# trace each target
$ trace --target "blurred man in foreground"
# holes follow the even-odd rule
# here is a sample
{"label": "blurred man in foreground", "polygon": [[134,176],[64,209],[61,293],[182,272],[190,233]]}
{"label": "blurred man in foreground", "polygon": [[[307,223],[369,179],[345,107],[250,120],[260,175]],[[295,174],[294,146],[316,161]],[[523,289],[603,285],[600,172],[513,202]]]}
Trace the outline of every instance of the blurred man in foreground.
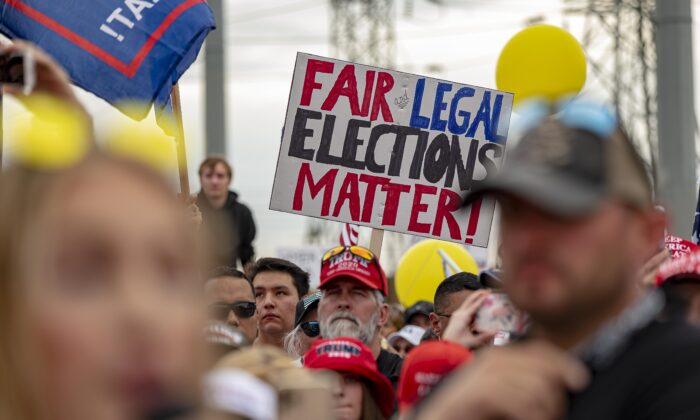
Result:
{"label": "blurred man in foreground", "polygon": [[696,395],[700,385],[700,365],[696,362],[700,347],[700,332],[681,321],[658,322],[664,303],[659,293],[640,290],[637,275],[644,262],[657,252],[664,233],[665,217],[653,208],[650,183],[643,164],[609,112],[593,104],[574,102],[563,107],[557,117],[536,118],[499,175],[485,181],[467,197],[467,203],[488,194],[497,198],[502,208],[501,245],[504,290],[515,304],[531,315],[532,326],[528,339],[506,347],[486,349],[438,391],[421,410],[420,418],[458,419],[468,412],[471,419],[502,418],[535,419],[637,419],[700,418],[700,401]]}

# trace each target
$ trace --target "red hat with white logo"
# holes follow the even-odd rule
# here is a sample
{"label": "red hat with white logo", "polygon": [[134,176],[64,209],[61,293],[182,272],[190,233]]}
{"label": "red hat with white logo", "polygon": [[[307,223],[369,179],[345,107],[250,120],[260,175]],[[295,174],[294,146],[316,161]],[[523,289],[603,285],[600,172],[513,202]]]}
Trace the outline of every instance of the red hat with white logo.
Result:
{"label": "red hat with white logo", "polygon": [[351,278],[371,289],[380,291],[386,297],[388,292],[387,278],[378,261],[377,257],[369,250],[363,247],[357,246],[339,246],[327,251],[322,260],[319,289],[324,289],[331,281],[341,278]]}
{"label": "red hat with white logo", "polygon": [[315,342],[303,358],[304,367],[312,369],[320,369],[355,375],[365,380],[378,406],[385,417],[389,418],[393,410],[395,397],[393,387],[387,378],[379,372],[371,350],[359,340],[352,338],[343,337],[332,339],[322,339]]}
{"label": "red hat with white logo", "polygon": [[694,251],[700,248],[696,244],[692,242],[676,236],[671,235],[667,235],[664,242],[666,247],[670,253],[672,258],[676,259],[689,254]]}
{"label": "red hat with white logo", "polygon": [[661,266],[657,272],[656,283],[657,286],[681,280],[692,280],[700,282],[700,249],[697,248],[689,253],[668,261]]}
{"label": "red hat with white logo", "polygon": [[468,362],[472,356],[471,351],[464,347],[448,341],[427,341],[414,348],[404,359],[398,386],[398,400],[400,412],[404,412],[430,393],[433,387],[452,371],[461,365]]}

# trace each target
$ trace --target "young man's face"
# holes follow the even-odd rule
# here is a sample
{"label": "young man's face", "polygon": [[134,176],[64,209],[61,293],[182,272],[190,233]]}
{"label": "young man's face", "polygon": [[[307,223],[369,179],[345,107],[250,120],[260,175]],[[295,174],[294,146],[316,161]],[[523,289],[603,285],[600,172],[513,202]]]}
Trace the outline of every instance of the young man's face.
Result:
{"label": "young man's face", "polygon": [[204,194],[209,198],[219,198],[227,194],[229,186],[231,182],[231,178],[228,173],[223,163],[218,163],[212,167],[204,168],[200,177],[200,181]]}
{"label": "young man's face", "polygon": [[296,309],[296,305],[300,298],[294,285],[292,276],[288,273],[277,271],[260,272],[254,277],[253,281],[257,311],[258,328],[261,334],[278,336],[282,334],[286,334],[293,329]]}

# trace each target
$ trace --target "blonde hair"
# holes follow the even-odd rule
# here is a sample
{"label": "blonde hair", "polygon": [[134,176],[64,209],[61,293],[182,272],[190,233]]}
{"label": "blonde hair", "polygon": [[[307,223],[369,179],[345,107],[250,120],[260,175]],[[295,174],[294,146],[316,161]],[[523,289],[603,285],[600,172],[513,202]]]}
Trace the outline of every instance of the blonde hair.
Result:
{"label": "blonde hair", "polygon": [[39,368],[32,358],[32,348],[25,348],[22,333],[25,319],[21,296],[22,266],[26,259],[24,245],[29,228],[45,210],[54,198],[56,188],[68,178],[82,175],[100,165],[110,164],[119,166],[165,191],[172,193],[165,180],[153,170],[137,163],[101,153],[94,152],[73,167],[59,170],[40,170],[18,166],[10,169],[0,175],[0,330],[4,336],[0,344],[0,419],[32,420],[43,418],[41,398],[37,393],[41,380],[37,372]]}
{"label": "blonde hair", "polygon": [[321,373],[301,368],[283,351],[277,347],[267,346],[257,346],[233,352],[221,359],[214,369],[231,368],[242,370],[269,384],[277,392],[278,400],[278,415],[280,420],[288,420],[302,418],[310,420],[328,419],[332,412],[332,399],[330,378]]}
{"label": "blonde hair", "polygon": [[20,357],[23,353],[21,349],[17,349],[21,320],[18,311],[19,297],[19,269],[17,264],[20,259],[20,250],[26,228],[43,206],[53,178],[44,173],[21,170],[12,170],[0,176],[0,330],[4,336],[0,343],[0,369],[3,373],[0,377],[0,418],[30,420],[38,417],[36,405],[31,402],[31,394],[26,372],[23,368],[25,359]]}

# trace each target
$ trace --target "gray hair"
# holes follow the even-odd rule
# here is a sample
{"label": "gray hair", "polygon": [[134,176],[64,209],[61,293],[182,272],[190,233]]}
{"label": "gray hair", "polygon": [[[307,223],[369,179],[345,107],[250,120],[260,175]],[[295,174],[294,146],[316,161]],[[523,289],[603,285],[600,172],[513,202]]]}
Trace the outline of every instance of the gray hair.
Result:
{"label": "gray hair", "polygon": [[300,325],[298,325],[286,335],[283,342],[284,348],[290,357],[297,359],[303,357],[302,350],[301,335],[303,332],[300,327]]}

